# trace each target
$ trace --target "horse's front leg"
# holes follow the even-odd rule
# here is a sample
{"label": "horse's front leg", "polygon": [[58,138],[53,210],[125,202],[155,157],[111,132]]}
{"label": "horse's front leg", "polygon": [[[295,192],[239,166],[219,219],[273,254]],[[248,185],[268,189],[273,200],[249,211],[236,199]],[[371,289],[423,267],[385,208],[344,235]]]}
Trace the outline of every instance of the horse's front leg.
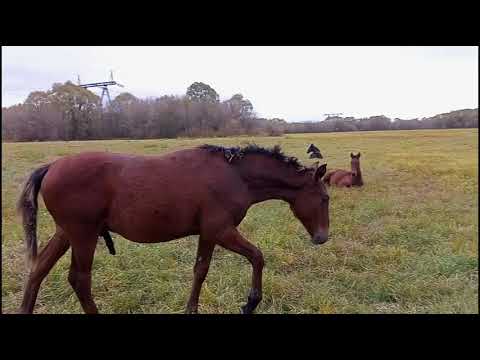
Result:
{"label": "horse's front leg", "polygon": [[198,313],[198,302],[201,289],[203,283],[205,279],[208,272],[211,259],[215,244],[210,242],[201,236],[199,240],[197,251],[196,261],[194,267],[194,277],[193,284],[189,300],[186,309],[186,313]]}
{"label": "horse's front leg", "polygon": [[242,313],[247,314],[253,313],[262,298],[262,272],[264,264],[264,259],[261,251],[242,236],[237,229],[233,228],[225,232],[218,244],[227,249],[244,256],[248,259],[252,266],[252,284],[247,303],[242,308]]}

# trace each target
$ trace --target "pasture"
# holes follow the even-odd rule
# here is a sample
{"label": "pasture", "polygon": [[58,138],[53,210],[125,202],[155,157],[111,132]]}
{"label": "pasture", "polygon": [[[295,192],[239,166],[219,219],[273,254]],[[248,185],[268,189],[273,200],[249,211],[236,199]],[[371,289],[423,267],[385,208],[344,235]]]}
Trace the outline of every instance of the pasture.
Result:
{"label": "pasture", "polygon": [[[239,228],[248,239],[262,250],[265,258],[263,298],[255,313],[322,313],[478,313],[478,129],[457,129],[309,134],[290,134],[279,137],[92,141],[78,142],[2,143],[2,313],[15,313],[21,302],[25,271],[23,251],[23,231],[15,210],[15,204],[27,175],[35,168],[56,158],[83,151],[98,150],[144,154],[159,154],[206,143],[231,146],[254,142],[263,146],[281,145],[284,153],[298,157],[304,165],[314,163],[305,152],[311,142],[320,148],[329,169],[338,168],[350,169],[350,152],[362,152],[361,166],[365,184],[363,188],[343,189],[330,188],[330,239],[325,245],[314,246],[300,222],[294,218],[287,203],[274,200],[253,206]],[[136,244],[112,233],[118,255],[110,255],[102,239],[98,244],[93,267],[92,292],[101,313],[183,313],[191,288],[197,238],[191,237],[160,244]],[[217,247],[200,296],[199,313],[239,313],[250,288],[251,267],[245,258]],[[82,313],[79,302],[67,281],[70,259],[70,249],[42,283],[34,313]],[[53,221],[40,200],[38,223],[39,248],[45,245],[54,229]]]}

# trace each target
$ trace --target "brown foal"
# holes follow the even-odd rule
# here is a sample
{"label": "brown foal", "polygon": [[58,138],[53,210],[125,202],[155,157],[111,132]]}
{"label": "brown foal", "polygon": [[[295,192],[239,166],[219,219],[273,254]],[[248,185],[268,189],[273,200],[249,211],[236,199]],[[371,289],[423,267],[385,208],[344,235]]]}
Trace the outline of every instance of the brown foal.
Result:
{"label": "brown foal", "polygon": [[360,151],[356,156],[352,153],[350,154],[351,158],[351,171],[341,170],[333,170],[327,173],[323,178],[323,182],[328,185],[334,185],[340,187],[363,186],[363,182],[362,175],[360,167]]}
{"label": "brown foal", "polygon": [[[109,244],[109,230],[129,240],[141,243],[165,242],[191,235],[199,235],[192,290],[186,309],[186,313],[197,313],[200,290],[208,271],[214,247],[218,245],[246,257],[253,267],[251,288],[246,305],[242,306],[242,313],[252,313],[262,298],[262,270],[265,262],[261,251],[242,236],[236,228],[252,205],[270,199],[280,199],[289,203],[293,212],[311,236],[314,244],[327,242],[329,225],[329,198],[325,187],[321,180],[326,171],[326,164],[319,167],[303,167],[296,158],[285,156],[278,146],[268,149],[252,145],[241,148],[226,148],[209,144],[195,148],[177,151],[160,156],[143,156],[97,152],[83,153],[63,158],[34,170],[24,188],[18,204],[23,220],[30,271],[20,312],[32,314],[40,284],[57,261],[71,247],[71,263],[68,279],[78,298],[85,313],[98,313],[97,307],[91,294],[91,270],[98,237],[103,235]],[[37,255],[36,221],[37,213],[37,198],[39,191],[56,225],[56,232],[43,250]]]}

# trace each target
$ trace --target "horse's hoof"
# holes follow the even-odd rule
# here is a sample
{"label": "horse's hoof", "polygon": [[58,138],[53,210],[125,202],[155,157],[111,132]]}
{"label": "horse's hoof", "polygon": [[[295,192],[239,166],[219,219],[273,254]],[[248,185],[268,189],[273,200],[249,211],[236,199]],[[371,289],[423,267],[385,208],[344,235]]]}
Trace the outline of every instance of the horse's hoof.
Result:
{"label": "horse's hoof", "polygon": [[241,305],[241,313],[244,314],[252,314],[252,312],[248,307],[247,305],[243,305],[242,307]]}

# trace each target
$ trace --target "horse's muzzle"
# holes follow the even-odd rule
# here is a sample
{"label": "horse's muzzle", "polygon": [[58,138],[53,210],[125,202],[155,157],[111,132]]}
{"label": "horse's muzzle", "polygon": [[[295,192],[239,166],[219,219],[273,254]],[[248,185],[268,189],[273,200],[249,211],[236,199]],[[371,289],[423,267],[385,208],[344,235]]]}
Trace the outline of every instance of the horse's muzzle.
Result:
{"label": "horse's muzzle", "polygon": [[312,238],[312,243],[316,245],[324,244],[324,243],[328,241],[328,232],[317,232]]}

